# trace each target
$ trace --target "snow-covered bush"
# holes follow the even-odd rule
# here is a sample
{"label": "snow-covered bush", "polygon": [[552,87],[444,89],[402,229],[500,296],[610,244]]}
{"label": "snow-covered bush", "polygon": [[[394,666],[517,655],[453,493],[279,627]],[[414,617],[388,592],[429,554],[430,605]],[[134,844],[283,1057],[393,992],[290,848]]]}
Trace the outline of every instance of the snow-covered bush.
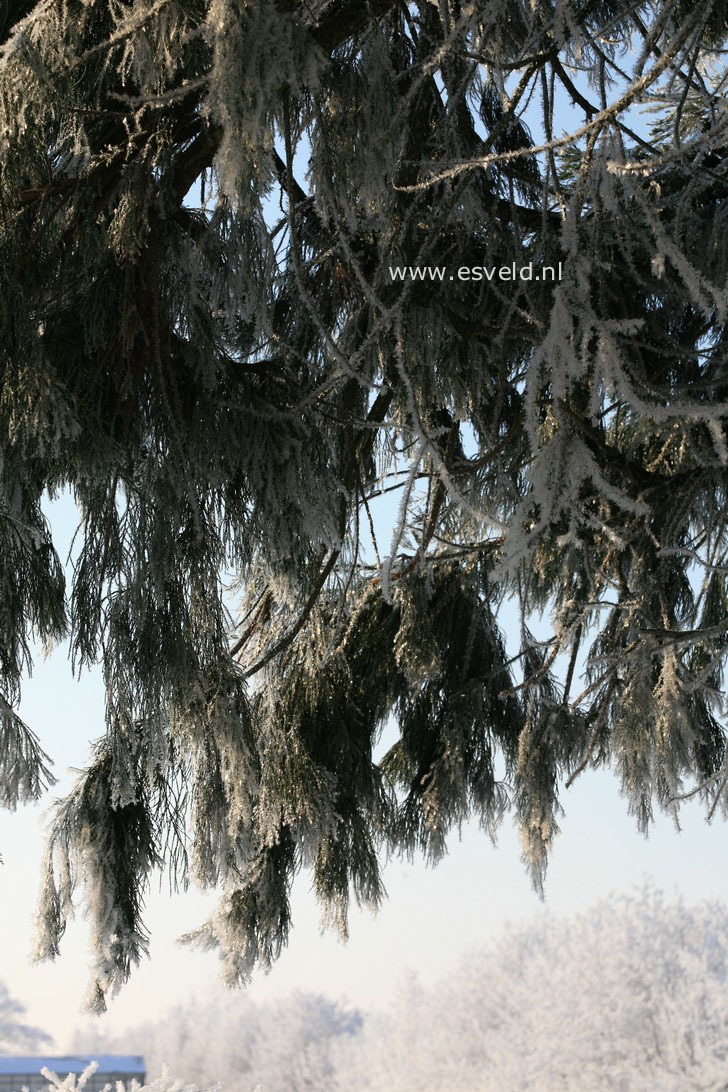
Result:
{"label": "snow-covered bush", "polygon": [[76,1033],[73,1047],[86,1053],[128,1050],[131,1041],[135,1050],[144,1055],[147,1072],[154,1079],[164,1073],[166,1066],[185,1080],[201,1087],[218,1080],[227,1092],[306,1092],[330,1088],[334,1077],[329,1053],[334,1043],[357,1034],[361,1030],[362,1016],[318,994],[298,993],[279,1001],[258,1005],[243,993],[202,996],[186,1004],[176,1006],[160,1019],[143,1025],[112,1039],[90,1027]]}
{"label": "snow-covered bush", "polygon": [[[171,1077],[166,1068],[157,1079],[143,1085],[133,1079],[126,1090],[123,1082],[117,1081],[115,1085],[115,1092],[217,1092],[220,1086],[216,1085],[204,1090],[198,1089],[197,1085],[185,1083],[182,1079]],[[63,1079],[46,1067],[41,1068],[41,1073],[48,1079],[50,1091],[57,1090],[61,1092],[81,1092],[88,1081],[98,1067],[98,1062],[92,1061],[80,1075],[72,1073]],[[104,1092],[112,1092],[113,1085],[109,1083],[104,1086]]]}
{"label": "snow-covered bush", "polygon": [[580,915],[559,918],[546,914],[527,924],[507,929],[483,948],[466,954],[447,980],[425,987],[413,976],[405,982],[387,1010],[362,1017],[313,994],[257,1005],[244,995],[201,997],[111,1043],[107,1037],[93,1042],[93,1031],[76,1034],[77,1049],[127,1049],[131,1040],[144,1054],[151,1077],[161,1073],[165,1061],[185,1080],[201,1085],[220,1080],[226,1092],[491,1092],[722,1092],[728,1084],[728,906],[719,902],[685,903],[647,887],[633,897],[608,897]]}
{"label": "snow-covered bush", "polygon": [[525,926],[507,930],[489,946],[464,958],[449,980],[427,989],[411,978],[388,1013],[367,1019],[361,1035],[335,1046],[335,1092],[480,1092],[659,1092],[721,1092],[728,1084],[728,906],[706,902],[690,906],[647,888],[637,897],[606,899],[578,917],[557,919],[547,915]]}

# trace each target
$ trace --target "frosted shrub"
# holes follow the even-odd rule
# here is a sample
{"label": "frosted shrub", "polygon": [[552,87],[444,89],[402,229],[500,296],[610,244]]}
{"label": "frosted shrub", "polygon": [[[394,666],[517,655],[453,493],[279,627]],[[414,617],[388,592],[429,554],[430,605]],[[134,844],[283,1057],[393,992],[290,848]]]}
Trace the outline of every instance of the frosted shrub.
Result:
{"label": "frosted shrub", "polygon": [[143,1053],[149,1074],[160,1073],[167,1058],[186,1082],[220,1081],[228,1092],[534,1092],[724,1092],[728,1059],[728,907],[722,902],[687,903],[646,886],[632,897],[609,897],[576,916],[542,916],[483,939],[483,948],[467,951],[438,983],[425,986],[414,973],[373,1013],[357,1013],[316,994],[297,994],[260,1005],[244,993],[199,996],[120,1036],[113,1042],[91,1025],[75,1034],[76,1049],[126,1049],[132,1040]]}
{"label": "frosted shrub", "polygon": [[[166,1067],[164,1073],[155,1080],[143,1085],[134,1079],[126,1085],[121,1081],[117,1081],[114,1085],[107,1083],[104,1087],[103,1092],[217,1092],[223,1087],[219,1083],[200,1090],[196,1085],[171,1077]],[[98,1067],[98,1062],[92,1061],[80,1075],[70,1073],[66,1078],[62,1079],[45,1066],[40,1071],[48,1081],[50,1090],[58,1090],[58,1092],[81,1092],[88,1081]]]}
{"label": "frosted shrub", "polygon": [[438,1092],[442,1090],[504,1092],[638,1092],[642,1090],[723,1092],[728,1062],[728,907],[707,901],[693,906],[646,888],[636,897],[605,899],[590,910],[570,918],[548,917],[509,929],[480,951],[469,952],[446,980],[428,988],[411,979],[386,1015],[367,1019],[361,1036],[334,1045],[335,1092]]}
{"label": "frosted shrub", "polygon": [[91,1024],[75,1034],[76,1049],[87,1051],[125,1050],[132,1040],[143,1054],[148,1074],[157,1076],[169,1065],[186,1080],[201,1086],[213,1079],[229,1092],[307,1092],[314,1089],[325,1092],[333,1082],[332,1049],[337,1043],[360,1034],[362,1014],[317,994],[299,993],[263,1004],[253,1002],[246,993],[199,995],[152,1020],[115,1037],[112,1042]]}

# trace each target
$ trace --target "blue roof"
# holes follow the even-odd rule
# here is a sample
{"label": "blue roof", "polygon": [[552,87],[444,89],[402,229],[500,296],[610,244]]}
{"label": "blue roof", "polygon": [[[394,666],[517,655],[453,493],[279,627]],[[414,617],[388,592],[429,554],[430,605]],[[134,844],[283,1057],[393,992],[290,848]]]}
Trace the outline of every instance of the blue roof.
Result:
{"label": "blue roof", "polygon": [[96,1072],[100,1074],[145,1074],[144,1056],[115,1055],[75,1056],[0,1056],[0,1074],[22,1075],[40,1072],[41,1068],[46,1067],[57,1074],[82,1073],[92,1060],[99,1063]]}

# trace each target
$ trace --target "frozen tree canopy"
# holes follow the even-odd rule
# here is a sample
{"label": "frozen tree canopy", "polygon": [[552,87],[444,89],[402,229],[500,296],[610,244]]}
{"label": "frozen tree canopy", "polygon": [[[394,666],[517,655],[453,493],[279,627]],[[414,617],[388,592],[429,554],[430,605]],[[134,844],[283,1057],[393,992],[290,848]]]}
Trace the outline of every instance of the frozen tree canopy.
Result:
{"label": "frozen tree canopy", "polygon": [[[247,994],[201,995],[124,1034],[114,1045],[138,1044],[154,1077],[166,1064],[184,1079],[204,1086],[214,1077],[226,1092],[444,1092],[522,1092],[653,1092],[725,1092],[728,1051],[728,907],[708,900],[691,905],[646,887],[632,897],[609,897],[574,917],[543,916],[503,932],[482,949],[470,951],[445,979],[428,986],[412,976],[374,1013],[354,1014],[316,995],[305,994],[256,1005]],[[93,1052],[95,1044],[108,1050],[108,1034],[90,1026],[76,1033],[77,1045]]]}
{"label": "frozen tree canopy", "polygon": [[486,949],[470,953],[450,977],[433,988],[412,982],[389,1013],[366,1021],[361,1035],[333,1043],[335,1079],[327,1086],[336,1092],[437,1092],[445,1088],[468,1092],[484,1089],[494,1092],[638,1092],[642,1090],[722,1092],[725,1088],[728,1051],[728,915],[723,904],[706,902],[691,906],[647,889],[635,897],[608,899],[571,919],[548,918],[508,931]]}
{"label": "frozen tree canopy", "polygon": [[23,1023],[22,1018],[25,1013],[25,1006],[11,996],[4,983],[0,981],[0,1054],[22,1051],[32,1050],[49,1041],[51,1037],[39,1028]]}
{"label": "frozen tree canopy", "polygon": [[[145,1023],[116,1034],[111,1042],[118,1048],[133,1042],[144,1050],[144,1060],[151,1078],[160,1076],[166,1067],[184,1079],[203,1087],[214,1079],[225,1092],[334,1092],[339,1049],[346,1055],[346,1045],[361,1035],[362,1015],[315,993],[298,993],[263,1004],[255,1004],[246,991],[204,992],[193,989],[188,999]],[[94,1020],[75,1032],[75,1042],[90,1052],[109,1048],[109,1030],[101,1031]],[[354,1086],[360,1078],[357,1062],[351,1078]]]}
{"label": "frozen tree canopy", "polygon": [[[519,817],[526,863],[541,884],[564,783],[589,767],[611,763],[641,827],[692,791],[719,809],[726,776],[722,684],[728,632],[726,509],[728,374],[726,359],[726,7],[723,0],[438,0],[23,0],[0,6],[0,795],[5,806],[42,794],[49,763],[16,707],[32,644],[70,636],[74,668],[100,663],[106,684],[106,723],[89,768],[55,812],[41,894],[38,958],[55,955],[82,876],[94,926],[95,971],[88,1003],[99,1011],[148,947],[141,908],[150,873],[167,866],[178,883],[220,887],[219,911],[190,940],[218,948],[229,983],[276,958],[289,933],[289,884],[306,867],[330,919],[345,931],[349,897],[374,906],[383,895],[378,862],[389,851],[441,856],[450,830],[474,816],[491,835],[509,806]],[[81,510],[77,558],[68,588],[40,501],[70,488]],[[399,737],[380,761],[372,749],[390,717]],[[504,639],[502,604],[519,615]],[[512,280],[509,269],[545,271]]]}

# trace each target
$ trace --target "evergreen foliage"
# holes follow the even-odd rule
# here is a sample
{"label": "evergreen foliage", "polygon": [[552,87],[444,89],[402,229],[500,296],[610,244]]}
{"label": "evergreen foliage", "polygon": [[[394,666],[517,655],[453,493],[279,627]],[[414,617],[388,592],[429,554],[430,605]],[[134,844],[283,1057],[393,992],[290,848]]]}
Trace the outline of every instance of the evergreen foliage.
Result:
{"label": "evergreen foliage", "polygon": [[[349,896],[377,905],[382,853],[420,850],[437,860],[453,827],[474,814],[491,834],[509,805],[518,811],[526,862],[541,884],[563,783],[588,767],[613,761],[630,807],[646,829],[655,803],[675,812],[687,790],[702,794],[711,813],[721,804],[726,775],[722,685],[728,626],[726,547],[726,110],[723,60],[728,14],[724,1],[522,0],[29,0],[0,6],[0,675],[0,798],[6,806],[43,791],[47,759],[14,711],[32,637],[51,642],[69,634],[75,668],[101,663],[107,688],[106,732],[75,792],[56,809],[41,901],[39,955],[55,954],[79,877],[86,881],[95,925],[96,968],[90,1003],[99,1010],[145,949],[142,898],[152,868],[167,864],[178,881],[222,886],[221,908],[193,939],[219,947],[230,982],[278,954],[291,924],[287,894],[297,869],[310,866],[323,904],[344,931]],[[78,557],[68,590],[40,501],[70,487],[81,510]],[[458,267],[510,267],[562,266],[562,280],[458,279]],[[393,266],[448,266],[445,280],[392,277]],[[394,716],[400,737],[381,762],[372,758],[380,732]],[[389,543],[382,538],[382,495],[398,501]],[[505,649],[502,605],[519,610]],[[238,593],[233,614],[224,583],[232,573]]]}

